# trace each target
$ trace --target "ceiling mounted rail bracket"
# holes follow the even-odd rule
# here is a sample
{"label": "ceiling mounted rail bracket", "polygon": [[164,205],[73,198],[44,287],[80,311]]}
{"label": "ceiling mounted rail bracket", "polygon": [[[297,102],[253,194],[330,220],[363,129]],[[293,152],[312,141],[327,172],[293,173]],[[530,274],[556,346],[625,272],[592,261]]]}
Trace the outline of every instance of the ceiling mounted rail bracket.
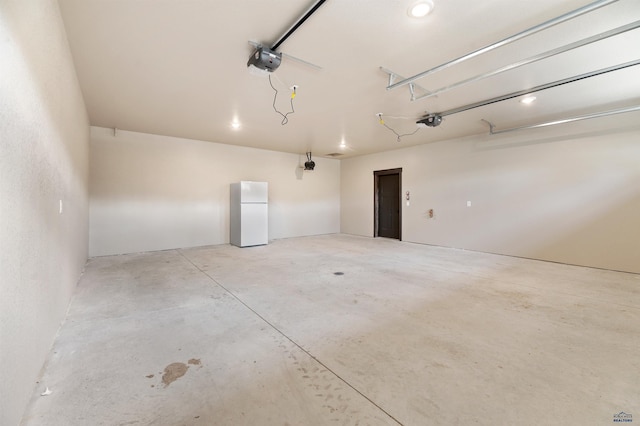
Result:
{"label": "ceiling mounted rail bracket", "polygon": [[499,130],[495,130],[495,126],[487,120],[481,120],[489,125],[490,135],[493,135],[511,132],[546,127],[556,125],[597,118],[636,111],[640,111],[640,105],[627,107],[588,114],[576,116],[568,118],[536,124],[517,127]]}
{"label": "ceiling mounted rail bracket", "polygon": [[542,23],[499,41],[447,62],[413,76],[394,83],[387,86],[387,90],[391,90],[401,86],[406,85],[420,79],[437,72],[443,70],[472,58],[493,50],[511,43],[546,29],[587,13],[620,0],[599,0],[577,9]]}
{"label": "ceiling mounted rail bracket", "polygon": [[[431,94],[431,92],[423,87],[414,83],[408,83],[407,85],[409,89],[411,101],[427,96]],[[388,74],[388,84],[392,86],[397,79],[404,80],[404,77],[388,69],[381,66],[380,70]],[[422,95],[416,96],[416,88],[425,93]]]}
{"label": "ceiling mounted rail bracket", "polygon": [[495,134],[494,131],[495,126],[489,121],[484,119],[481,119],[481,121],[487,123],[487,124],[489,127],[489,132],[491,135]]}

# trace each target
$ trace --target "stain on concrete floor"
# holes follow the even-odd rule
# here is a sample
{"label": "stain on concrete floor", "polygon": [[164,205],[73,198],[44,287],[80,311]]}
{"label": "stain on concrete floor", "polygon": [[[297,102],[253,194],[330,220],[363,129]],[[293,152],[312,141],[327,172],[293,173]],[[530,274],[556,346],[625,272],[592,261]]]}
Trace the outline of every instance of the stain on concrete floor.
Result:
{"label": "stain on concrete floor", "polygon": [[[200,359],[192,358],[188,360],[187,364],[180,362],[175,362],[170,364],[165,367],[164,371],[158,374],[162,374],[161,380],[165,388],[178,379],[182,377],[186,374],[188,370],[190,365],[202,367],[202,363]],[[150,379],[154,377],[154,374],[150,374],[145,377]],[[153,384],[151,387],[155,387]]]}
{"label": "stain on concrete floor", "polygon": [[185,375],[189,367],[185,364],[180,362],[174,362],[165,367],[164,372],[162,378],[162,383],[167,387],[172,383],[181,377]]}

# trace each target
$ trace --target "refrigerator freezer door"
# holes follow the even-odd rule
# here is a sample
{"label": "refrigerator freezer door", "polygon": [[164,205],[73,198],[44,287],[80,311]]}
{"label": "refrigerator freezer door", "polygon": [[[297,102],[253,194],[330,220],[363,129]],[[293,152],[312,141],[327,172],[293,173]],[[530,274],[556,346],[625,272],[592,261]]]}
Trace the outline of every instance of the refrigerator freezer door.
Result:
{"label": "refrigerator freezer door", "polygon": [[259,182],[243,181],[240,182],[241,192],[241,203],[268,203],[268,182]]}
{"label": "refrigerator freezer door", "polygon": [[241,238],[240,246],[242,247],[268,244],[268,205],[265,203],[244,203],[240,205],[241,214]]}

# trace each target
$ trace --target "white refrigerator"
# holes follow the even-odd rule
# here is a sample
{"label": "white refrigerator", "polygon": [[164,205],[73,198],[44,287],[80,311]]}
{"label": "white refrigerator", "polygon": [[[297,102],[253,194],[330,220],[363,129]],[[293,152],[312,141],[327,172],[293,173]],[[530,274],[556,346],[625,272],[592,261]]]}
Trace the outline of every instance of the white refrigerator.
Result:
{"label": "white refrigerator", "polygon": [[268,182],[263,182],[242,181],[237,183],[232,183],[230,189],[230,240],[231,244],[239,247],[262,245],[268,244]]}

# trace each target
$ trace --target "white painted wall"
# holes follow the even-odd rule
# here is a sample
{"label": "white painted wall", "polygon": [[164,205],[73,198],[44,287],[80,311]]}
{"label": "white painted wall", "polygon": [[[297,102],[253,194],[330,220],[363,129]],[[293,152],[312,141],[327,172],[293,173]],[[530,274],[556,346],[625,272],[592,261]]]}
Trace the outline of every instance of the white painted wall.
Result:
{"label": "white painted wall", "polygon": [[[87,257],[88,225],[88,170],[89,126],[57,2],[50,0],[2,0],[0,4],[0,425],[17,425],[32,394],[39,374],[59,327],[65,316],[70,299]],[[63,211],[59,213],[61,199]]]}
{"label": "white painted wall", "polygon": [[[403,192],[411,191],[410,205],[402,207],[403,241],[430,244],[640,273],[640,133],[637,123],[624,130],[603,126],[614,122],[607,119],[598,119],[588,123],[577,123],[546,129],[524,131],[492,136],[481,136],[430,144],[342,160],[341,232],[366,236],[373,236],[373,170],[402,168]],[[637,121],[637,115],[624,118],[627,124]],[[426,212],[434,208],[435,218],[429,219]]]}
{"label": "white painted wall", "polygon": [[94,127],[91,132],[90,189],[90,255],[94,256],[229,243],[229,189],[231,183],[244,180],[269,182],[269,239],[275,239],[340,232],[340,166],[338,160],[315,158],[316,171],[300,173],[298,166],[306,161],[306,156],[207,142]]}

